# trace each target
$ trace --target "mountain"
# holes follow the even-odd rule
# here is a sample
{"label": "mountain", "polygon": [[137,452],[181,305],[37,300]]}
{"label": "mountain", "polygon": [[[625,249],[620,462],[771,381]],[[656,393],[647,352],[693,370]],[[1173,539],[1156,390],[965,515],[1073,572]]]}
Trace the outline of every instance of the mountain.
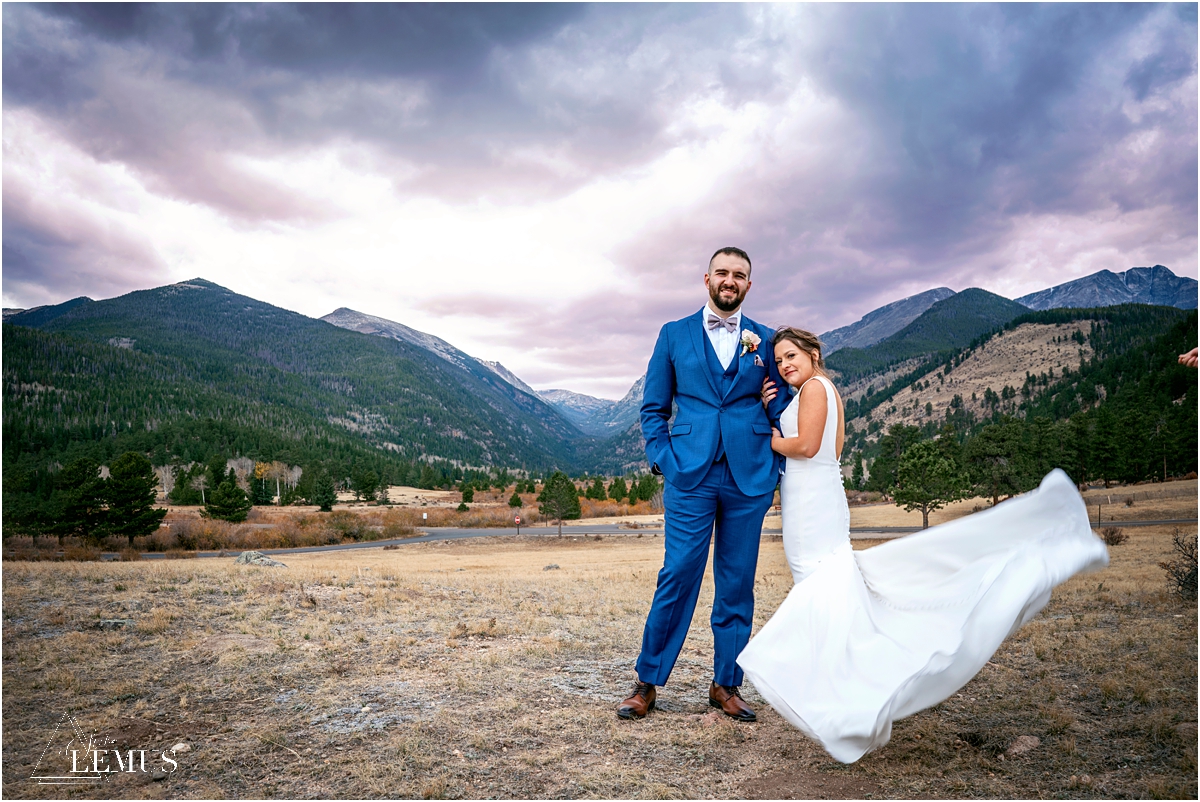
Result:
{"label": "mountain", "polygon": [[536,391],[498,361],[493,361],[485,360],[475,357],[477,362],[492,371],[502,379],[517,389],[533,397],[540,397]]}
{"label": "mountain", "polygon": [[336,326],[366,334],[385,337],[416,345],[469,372],[476,373],[476,366],[482,366],[522,392],[536,398],[539,394],[499,362],[486,361],[469,355],[440,338],[414,329],[394,321],[362,313],[343,307],[318,319]]}
{"label": "mountain", "polygon": [[[98,440],[120,431],[153,431],[192,419],[209,418],[255,429],[286,418],[286,430],[354,442],[414,464],[442,458],[465,465],[546,468],[571,466],[577,431],[538,397],[519,390],[473,359],[462,365],[407,341],[357,333],[243,296],[206,281],[195,280],[80,305],[37,327],[66,337],[30,346],[23,360],[10,362],[10,336],[20,330],[6,323],[4,346],[6,454],[20,414],[30,437],[41,437],[49,450],[60,449],[73,439]],[[88,388],[73,386],[71,403],[79,414],[58,417],[38,399],[57,396],[54,390],[83,358],[84,344],[110,362],[113,370]],[[118,416],[108,396],[139,386],[155,375],[164,379],[154,392],[134,393]],[[57,350],[73,350],[77,355],[55,363],[49,359]],[[117,351],[133,352],[139,361],[135,365],[113,355]]]}
{"label": "mountain", "polygon": [[970,288],[935,303],[900,331],[865,349],[847,348],[836,352],[827,358],[827,366],[848,382],[879,371],[906,360],[964,347],[977,337],[1029,311],[1023,305],[978,288]]}
{"label": "mountain", "polygon": [[1161,264],[1150,267],[1135,267],[1119,273],[1103,270],[1088,276],[1018,298],[1017,302],[1036,310],[1063,308],[1091,308],[1133,303],[1192,309],[1197,309],[1197,280],[1178,276]]}
{"label": "mountain", "polygon": [[624,397],[618,401],[602,399],[561,389],[539,391],[538,395],[586,434],[595,437],[608,437],[623,431],[638,420],[645,379],[643,375],[634,384]]}
{"label": "mountain", "polygon": [[601,436],[607,431],[602,421],[616,405],[615,401],[598,398],[561,389],[538,391],[539,396],[579,429],[589,435]]}
{"label": "mountain", "polygon": [[887,304],[868,313],[857,322],[822,334],[820,338],[825,345],[825,354],[828,355],[843,348],[865,348],[901,330],[934,304],[956,294],[946,286],[930,290]]}
{"label": "mountain", "polygon": [[3,321],[7,323],[35,328],[42,326],[82,305],[94,303],[91,298],[81,296],[56,305],[49,305],[36,307],[26,310],[5,310]]}

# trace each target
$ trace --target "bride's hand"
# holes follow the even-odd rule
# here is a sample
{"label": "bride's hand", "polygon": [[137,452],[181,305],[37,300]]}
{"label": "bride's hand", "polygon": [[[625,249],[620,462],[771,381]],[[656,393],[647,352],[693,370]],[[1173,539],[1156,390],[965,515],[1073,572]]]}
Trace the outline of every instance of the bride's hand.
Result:
{"label": "bride's hand", "polygon": [[780,447],[782,447],[784,438],[781,432],[778,428],[772,427],[771,431],[772,435],[771,444],[772,450],[780,453]]}
{"label": "bride's hand", "polygon": [[761,394],[761,398],[764,409],[766,409],[771,401],[777,396],[777,389],[774,384],[770,379],[766,379],[763,384]]}

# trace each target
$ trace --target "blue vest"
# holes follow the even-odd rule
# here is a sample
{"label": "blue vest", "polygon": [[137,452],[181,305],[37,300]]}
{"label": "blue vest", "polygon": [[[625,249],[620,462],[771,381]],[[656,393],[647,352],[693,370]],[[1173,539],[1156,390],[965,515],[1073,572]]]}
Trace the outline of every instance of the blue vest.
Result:
{"label": "blue vest", "polygon": [[[736,352],[728,368],[723,369],[707,332],[705,332],[703,338],[705,345],[705,354],[708,367],[713,376],[715,385],[721,389],[722,397],[726,396],[736,380],[740,361]],[[718,442],[714,462],[720,462],[725,456],[725,450],[722,438],[718,434]]]}

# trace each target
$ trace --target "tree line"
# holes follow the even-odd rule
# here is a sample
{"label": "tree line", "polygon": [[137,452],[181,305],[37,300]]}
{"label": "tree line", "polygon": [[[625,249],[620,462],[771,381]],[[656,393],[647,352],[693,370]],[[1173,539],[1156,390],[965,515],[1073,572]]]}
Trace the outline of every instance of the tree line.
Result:
{"label": "tree line", "polygon": [[[1076,483],[1158,481],[1197,470],[1197,373],[1177,363],[1177,356],[1196,345],[1196,312],[1186,313],[1171,326],[1154,331],[1137,309],[1115,309],[1106,318],[1099,309],[1086,336],[1094,352],[1076,371],[1065,370],[1058,376],[1029,376],[1017,395],[1023,400],[1011,407],[1012,414],[998,410],[982,422],[956,413],[954,403],[944,422],[921,425],[894,424],[879,438],[868,473],[863,452],[854,453],[847,487],[888,493],[900,503],[916,505],[924,514],[967,494],[988,497],[993,502],[1035,488],[1048,471],[1061,467]],[[1054,310],[1035,315],[1046,323],[1078,320],[1078,312]]]}

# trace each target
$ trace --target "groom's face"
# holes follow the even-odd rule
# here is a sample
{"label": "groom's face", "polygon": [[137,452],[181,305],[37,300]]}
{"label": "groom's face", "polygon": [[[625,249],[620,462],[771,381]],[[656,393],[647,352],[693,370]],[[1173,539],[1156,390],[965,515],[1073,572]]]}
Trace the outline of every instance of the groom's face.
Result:
{"label": "groom's face", "polygon": [[719,310],[725,312],[733,312],[739,308],[751,284],[750,277],[750,265],[743,259],[735,255],[722,253],[714,257],[705,276],[705,283],[714,306]]}

